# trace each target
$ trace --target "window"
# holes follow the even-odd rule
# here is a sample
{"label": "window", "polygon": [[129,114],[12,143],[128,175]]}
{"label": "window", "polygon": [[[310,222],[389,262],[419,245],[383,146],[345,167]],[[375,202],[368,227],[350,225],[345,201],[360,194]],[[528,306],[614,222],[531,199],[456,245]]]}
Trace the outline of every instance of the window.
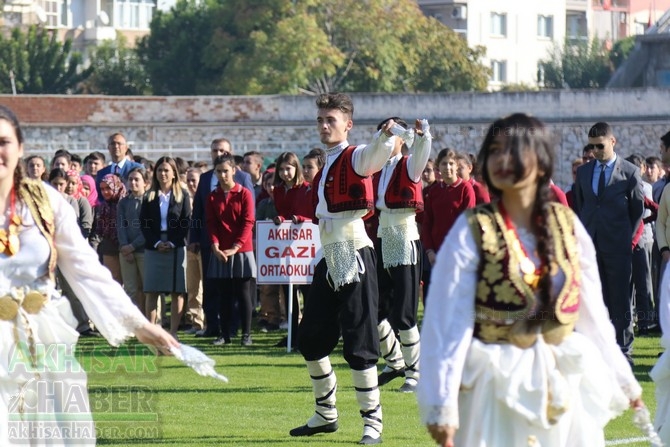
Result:
{"label": "window", "polygon": [[44,16],[39,18],[40,20],[44,20],[44,25],[47,27],[57,27],[65,23],[62,19],[64,10],[62,10],[65,6],[61,0],[42,0],[40,5],[44,12]]}
{"label": "window", "polygon": [[538,15],[537,26],[537,36],[547,38],[553,39],[553,16]]}
{"label": "window", "polygon": [[502,83],[506,82],[507,77],[506,74],[506,61],[492,60],[491,63],[491,69],[492,73],[491,80],[493,82],[497,82]]}
{"label": "window", "polygon": [[585,13],[575,13],[566,15],[566,36],[570,39],[587,39],[586,18]]}
{"label": "window", "polygon": [[123,29],[148,29],[152,18],[154,4],[153,0],[105,0],[101,8],[110,15],[111,21],[110,26]]}
{"label": "window", "polygon": [[502,13],[491,13],[491,35],[503,36],[507,36],[506,29],[506,14]]}

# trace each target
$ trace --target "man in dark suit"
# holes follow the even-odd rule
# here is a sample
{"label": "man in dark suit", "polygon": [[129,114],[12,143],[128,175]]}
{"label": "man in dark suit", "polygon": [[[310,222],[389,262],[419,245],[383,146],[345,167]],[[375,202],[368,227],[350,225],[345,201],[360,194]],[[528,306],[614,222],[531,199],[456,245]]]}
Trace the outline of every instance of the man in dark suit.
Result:
{"label": "man in dark suit", "polygon": [[106,174],[113,173],[119,175],[125,183],[131,170],[137,167],[143,167],[142,165],[131,160],[127,156],[128,148],[126,139],[124,135],[118,132],[111,135],[108,139],[108,149],[112,163],[109,165],[97,171],[96,178],[96,188],[98,191],[98,197],[102,197],[99,186],[102,179]]}
{"label": "man in dark suit", "polygon": [[575,210],[594,242],[605,304],[616,332],[617,343],[632,364],[633,323],[632,318],[632,296],[630,288],[632,269],[632,244],[633,236],[640,224],[644,209],[644,199],[639,169],[619,156],[614,151],[616,140],[609,125],[603,122],[597,122],[588,132],[588,146],[593,149],[596,159],[579,167],[575,187]]}
{"label": "man in dark suit", "polygon": [[[213,169],[202,174],[194,197],[188,250],[196,253],[200,252],[203,268],[203,311],[206,322],[206,330],[195,334],[199,336],[218,337],[220,330],[218,313],[220,306],[217,305],[216,286],[206,277],[206,273],[211,255],[211,244],[210,237],[205,224],[205,206],[208,196],[219,185]],[[232,154],[232,146],[229,140],[222,138],[212,140],[210,148],[212,161],[227,152]],[[254,194],[254,190],[250,175],[238,169],[234,175],[234,180]]]}

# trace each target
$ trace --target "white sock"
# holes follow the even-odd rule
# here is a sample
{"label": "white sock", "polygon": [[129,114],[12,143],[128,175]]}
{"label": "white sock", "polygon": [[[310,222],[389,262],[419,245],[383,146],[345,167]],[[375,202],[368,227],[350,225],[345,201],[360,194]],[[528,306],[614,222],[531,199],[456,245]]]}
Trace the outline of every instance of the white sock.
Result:
{"label": "white sock", "polygon": [[405,377],[418,381],[419,377],[420,336],[420,335],[417,325],[407,330],[403,330],[399,331],[399,335],[401,343],[401,349],[405,364]]}
{"label": "white sock", "polygon": [[325,425],[336,421],[338,417],[336,406],[336,393],[337,383],[335,374],[328,357],[315,361],[307,361],[307,367],[312,383],[315,400],[315,413],[308,421],[307,425],[313,427]]}
{"label": "white sock", "polygon": [[385,319],[377,325],[380,342],[380,348],[381,354],[386,364],[384,371],[397,370],[402,369],[404,366],[403,353],[402,355],[401,347],[390,324],[387,319]]}
{"label": "white sock", "polygon": [[[381,435],[383,426],[382,421],[382,408],[380,402],[380,394],[378,386],[376,366],[362,371],[352,370],[352,377],[356,393],[356,397],[364,423],[364,433],[376,438]],[[376,432],[378,436],[373,436],[367,433],[371,431]]]}

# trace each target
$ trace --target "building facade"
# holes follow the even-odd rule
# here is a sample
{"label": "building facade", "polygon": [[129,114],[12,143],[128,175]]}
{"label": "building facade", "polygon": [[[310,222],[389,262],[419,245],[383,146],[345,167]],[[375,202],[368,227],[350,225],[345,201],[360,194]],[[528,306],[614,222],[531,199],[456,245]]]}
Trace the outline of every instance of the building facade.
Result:
{"label": "building facade", "polygon": [[573,41],[588,40],[596,36],[610,46],[612,42],[631,35],[641,34],[670,8],[670,0],[419,0],[418,4],[425,14],[434,17],[461,35],[471,47],[478,45],[486,47],[487,51],[484,63],[489,65],[492,73],[489,83],[489,90],[497,90],[507,84],[524,84],[536,87],[540,78],[539,62],[547,57],[555,42],[560,45],[567,39]]}
{"label": "building facade", "polygon": [[71,38],[74,49],[86,54],[88,49],[99,44],[105,40],[115,39],[118,34],[123,34],[131,45],[139,38],[149,33],[150,25],[156,6],[155,0],[6,0],[2,16],[4,27],[10,27],[40,24],[57,33],[61,39]]}

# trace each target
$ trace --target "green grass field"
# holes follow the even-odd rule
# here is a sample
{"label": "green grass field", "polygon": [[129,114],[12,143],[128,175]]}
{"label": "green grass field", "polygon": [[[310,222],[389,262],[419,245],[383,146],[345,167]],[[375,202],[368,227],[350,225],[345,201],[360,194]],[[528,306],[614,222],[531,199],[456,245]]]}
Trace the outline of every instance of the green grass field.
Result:
{"label": "green grass field", "polygon": [[[137,344],[126,345],[118,349],[108,348],[103,338],[86,338],[79,341],[80,360],[89,373],[89,389],[98,432],[98,445],[121,446],[149,445],[164,446],[254,446],[265,444],[288,446],[318,446],[353,445],[360,439],[362,428],[349,371],[338,349],[331,358],[338,378],[338,408],[340,416],[340,429],[337,433],[306,438],[292,438],[287,434],[291,428],[303,424],[313,413],[313,400],[309,378],[301,356],[273,346],[284,333],[277,332],[266,334],[254,333],[254,346],[243,348],[237,344],[223,347],[212,347],[211,340],[184,336],[181,341],[197,347],[217,360],[217,370],[231,379],[229,384],[201,377],[171,357],[154,357]],[[397,380],[382,388],[382,398],[384,421],[384,446],[434,446],[419,421],[415,397],[395,391],[403,382]],[[635,345],[635,373],[644,389],[644,399],[653,415],[655,406],[653,386],[648,374],[661,349],[658,338],[637,338]],[[606,435],[608,440],[641,437],[632,424],[629,412],[608,424]],[[647,443],[619,444],[640,447]]]}

